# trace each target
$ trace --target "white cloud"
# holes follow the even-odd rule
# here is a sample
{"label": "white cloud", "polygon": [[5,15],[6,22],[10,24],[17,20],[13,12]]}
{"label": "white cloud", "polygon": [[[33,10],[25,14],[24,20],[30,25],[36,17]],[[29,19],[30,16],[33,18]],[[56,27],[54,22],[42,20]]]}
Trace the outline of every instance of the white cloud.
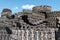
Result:
{"label": "white cloud", "polygon": [[13,9],[16,10],[20,8],[16,7]]}
{"label": "white cloud", "polygon": [[22,9],[31,9],[36,5],[24,5],[23,4]]}

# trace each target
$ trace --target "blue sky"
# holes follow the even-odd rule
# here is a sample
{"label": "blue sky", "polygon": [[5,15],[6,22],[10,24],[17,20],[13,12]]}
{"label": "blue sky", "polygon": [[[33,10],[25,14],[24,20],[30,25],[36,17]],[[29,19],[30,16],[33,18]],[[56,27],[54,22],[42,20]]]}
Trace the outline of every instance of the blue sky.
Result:
{"label": "blue sky", "polygon": [[7,8],[11,9],[13,13],[22,11],[24,9],[32,9],[32,7],[37,6],[44,5],[48,5],[52,7],[52,10],[60,10],[60,0],[0,0],[0,11],[1,13],[2,9]]}

